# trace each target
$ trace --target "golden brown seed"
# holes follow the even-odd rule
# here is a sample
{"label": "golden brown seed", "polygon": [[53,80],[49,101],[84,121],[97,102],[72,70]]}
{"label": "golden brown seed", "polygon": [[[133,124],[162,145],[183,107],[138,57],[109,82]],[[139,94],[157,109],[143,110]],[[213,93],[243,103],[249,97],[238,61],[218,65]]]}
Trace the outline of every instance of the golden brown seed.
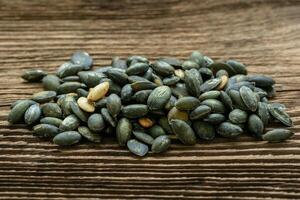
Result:
{"label": "golden brown seed", "polygon": [[138,121],[141,126],[145,128],[149,128],[153,126],[154,124],[154,120],[153,122],[150,118],[144,117],[145,118],[140,118]]}
{"label": "golden brown seed", "polygon": [[91,88],[87,97],[88,100],[91,101],[97,101],[104,97],[108,91],[109,89],[109,82],[105,82],[101,83],[93,88]]}
{"label": "golden brown seed", "polygon": [[184,121],[188,121],[189,117],[187,112],[178,110],[176,107],[174,107],[169,111],[168,116],[168,120],[171,121],[173,119],[178,119]]}
{"label": "golden brown seed", "polygon": [[221,81],[221,82],[216,89],[218,90],[222,90],[226,85],[228,81],[228,76],[224,75],[223,75],[220,77]]}
{"label": "golden brown seed", "polygon": [[184,77],[184,71],[181,69],[176,69],[174,72],[175,75],[181,79],[185,78]]}
{"label": "golden brown seed", "polygon": [[92,102],[88,101],[88,99],[84,97],[80,97],[77,101],[78,104],[81,109],[87,112],[93,112],[95,111],[95,107],[94,102]]}

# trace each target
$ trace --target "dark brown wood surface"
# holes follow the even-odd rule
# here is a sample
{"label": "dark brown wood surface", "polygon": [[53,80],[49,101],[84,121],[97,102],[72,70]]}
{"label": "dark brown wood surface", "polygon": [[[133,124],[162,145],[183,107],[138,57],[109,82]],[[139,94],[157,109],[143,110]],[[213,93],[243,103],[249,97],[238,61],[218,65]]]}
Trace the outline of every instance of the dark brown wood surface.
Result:
{"label": "dark brown wood surface", "polygon": [[[61,0],[49,1],[43,0],[37,1],[0,0],[0,171],[0,199],[108,199],[236,199],[300,199],[300,1],[272,0],[180,1],[176,0],[122,1]],[[65,149],[59,148],[50,142],[37,139],[23,126],[9,126],[6,120],[10,104],[15,100],[28,97],[34,92],[42,90],[41,85],[24,83],[20,77],[23,70],[33,68],[40,68],[52,72],[63,62],[68,60],[73,51],[79,49],[87,50],[93,57],[97,66],[110,64],[111,57],[115,55],[126,57],[133,54],[145,55],[152,60],[161,56],[174,56],[185,59],[192,50],[198,50],[217,60],[234,58],[246,64],[251,73],[264,73],[272,76],[277,82],[278,93],[274,101],[286,104],[295,124],[294,130],[296,134],[291,140],[278,144],[270,144],[245,136],[234,140],[218,139],[209,143],[202,142],[194,146],[188,147],[175,143],[167,153],[160,155],[150,155],[143,159],[135,158],[125,149],[118,147],[115,141],[105,140],[102,145],[83,144]]]}

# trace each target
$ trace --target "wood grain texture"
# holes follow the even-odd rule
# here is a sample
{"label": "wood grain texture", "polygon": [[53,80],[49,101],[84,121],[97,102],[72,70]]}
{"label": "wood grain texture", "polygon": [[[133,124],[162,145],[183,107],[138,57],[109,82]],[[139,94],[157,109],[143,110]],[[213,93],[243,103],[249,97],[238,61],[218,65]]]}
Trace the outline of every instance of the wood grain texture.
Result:
{"label": "wood grain texture", "polygon": [[[0,0],[0,155],[0,199],[152,199],[300,199],[300,31],[300,2],[296,0],[253,0],[199,1],[195,0],[111,1],[69,0],[37,1]],[[93,56],[96,66],[108,65],[112,56],[116,55],[124,57],[134,54],[145,55],[152,60],[161,56],[174,56],[185,59],[192,50],[199,50],[217,60],[234,58],[246,64],[251,73],[263,73],[273,76],[277,83],[278,93],[274,101],[287,104],[288,112],[293,118],[295,135],[292,140],[278,144],[267,144],[244,135],[234,141],[219,138],[211,143],[202,142],[192,147],[184,146],[175,141],[170,151],[161,155],[150,155],[143,159],[135,158],[125,149],[119,148],[114,140],[106,139],[101,145],[85,144],[68,148],[59,148],[49,142],[37,139],[23,126],[9,126],[6,120],[10,103],[18,99],[29,97],[34,92],[42,90],[40,84],[26,84],[20,78],[23,69],[38,68],[53,72],[59,64],[69,59],[72,52],[78,49],[85,49]]]}

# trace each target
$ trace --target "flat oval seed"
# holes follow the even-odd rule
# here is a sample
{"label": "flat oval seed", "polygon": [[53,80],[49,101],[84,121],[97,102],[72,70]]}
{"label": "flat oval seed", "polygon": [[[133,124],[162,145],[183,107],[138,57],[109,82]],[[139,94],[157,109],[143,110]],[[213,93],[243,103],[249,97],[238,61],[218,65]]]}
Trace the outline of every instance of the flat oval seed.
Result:
{"label": "flat oval seed", "polygon": [[201,68],[197,71],[199,71],[201,76],[203,79],[203,80],[207,80],[213,78],[214,78],[213,72],[209,69],[207,68]]}
{"label": "flat oval seed", "polygon": [[236,74],[237,73],[232,66],[229,65],[225,63],[211,63],[213,64],[209,65],[209,68],[215,73],[220,70],[222,69],[228,72],[229,76],[232,76]]}
{"label": "flat oval seed", "polygon": [[193,51],[190,56],[189,59],[195,62],[200,66],[198,67],[204,67],[205,61],[203,54],[198,51]]}
{"label": "flat oval seed", "polygon": [[145,128],[149,128],[153,126],[154,125],[154,121],[147,117],[143,117],[143,118],[138,119],[138,123],[143,127]]}
{"label": "flat oval seed", "polygon": [[152,80],[153,78],[153,70],[154,69],[150,68],[144,73],[143,77],[148,80]]}
{"label": "flat oval seed", "polygon": [[268,109],[270,113],[273,117],[281,122],[285,125],[290,127],[293,126],[293,122],[288,114],[283,110],[277,107],[272,106],[272,104],[268,106]]}
{"label": "flat oval seed", "polygon": [[140,76],[132,75],[133,76],[129,76],[128,79],[129,83],[132,83],[140,81],[149,81],[149,80],[145,78]]}
{"label": "flat oval seed", "polygon": [[233,103],[231,98],[226,92],[222,91],[220,91],[220,99],[225,106],[231,110],[233,109]]}
{"label": "flat oval seed", "polygon": [[166,133],[164,129],[160,126],[159,125],[155,125],[153,126],[149,129],[148,130],[149,134],[154,138],[158,138],[157,137],[162,135],[166,135]]}
{"label": "flat oval seed", "polygon": [[266,132],[262,137],[263,140],[274,143],[276,142],[280,142],[284,141],[294,135],[295,134],[291,131],[287,129],[273,129],[273,130]]}
{"label": "flat oval seed", "polygon": [[132,125],[130,121],[126,118],[121,118],[118,123],[116,129],[116,135],[118,143],[121,146],[125,146],[128,141],[131,137],[132,133]]}
{"label": "flat oval seed", "polygon": [[242,86],[239,91],[240,91],[240,95],[243,101],[247,108],[253,112],[256,111],[258,105],[258,101],[256,97],[254,92],[248,87],[244,86]]}
{"label": "flat oval seed", "polygon": [[217,88],[215,89],[220,90],[224,89],[227,84],[229,79],[227,75],[224,75],[220,77],[221,81],[221,82],[217,87]]}
{"label": "flat oval seed", "polygon": [[87,113],[86,113],[82,110],[80,108],[76,102],[77,101],[71,101],[70,103],[70,107],[72,111],[81,121],[86,122],[87,122],[88,118]]}
{"label": "flat oval seed", "polygon": [[83,84],[78,82],[66,82],[62,84],[57,88],[57,93],[60,94],[64,94],[76,92],[77,89],[83,86]]}
{"label": "flat oval seed", "polygon": [[179,98],[175,104],[175,107],[179,110],[193,110],[200,105],[200,101],[197,98],[189,96],[190,97],[185,97]]}
{"label": "flat oval seed", "polygon": [[85,70],[89,70],[92,66],[93,64],[93,60],[91,56],[86,52],[81,50],[75,52],[74,53],[71,58],[71,62],[75,64],[77,64],[83,67],[84,67]]}
{"label": "flat oval seed", "polygon": [[220,94],[220,91],[214,90],[210,91],[204,93],[199,96],[199,100],[202,101],[206,100],[207,99],[215,99],[219,98]]}
{"label": "flat oval seed", "polygon": [[201,92],[205,92],[210,91],[216,88],[221,83],[221,79],[219,78],[213,78],[215,79],[210,79],[203,83],[200,87]]}
{"label": "flat oval seed", "polygon": [[238,108],[242,110],[248,110],[248,109],[244,103],[240,95],[239,91],[234,90],[230,90],[228,93],[233,102],[233,106],[234,108]]}
{"label": "flat oval seed", "polygon": [[210,114],[202,120],[211,124],[217,125],[221,123],[226,120],[226,117],[222,114],[217,113],[214,113]]}
{"label": "flat oval seed", "polygon": [[56,92],[54,91],[44,91],[36,93],[32,96],[32,98],[31,99],[39,103],[44,103],[52,101],[56,96]]}
{"label": "flat oval seed", "polygon": [[68,131],[60,133],[53,138],[53,142],[58,145],[61,146],[65,146],[72,145],[77,143],[82,139],[81,134],[80,134],[76,131]]}
{"label": "flat oval seed", "polygon": [[105,127],[105,123],[103,118],[101,114],[96,113],[92,114],[88,119],[88,123],[87,121],[88,126],[91,131],[98,132],[102,131]]}
{"label": "flat oval seed", "polygon": [[171,143],[171,142],[170,138],[166,135],[161,135],[154,139],[154,140],[151,147],[151,151],[154,153],[161,153],[166,151],[169,147]]}
{"label": "flat oval seed", "polygon": [[163,61],[159,61],[159,60],[155,62],[152,66],[153,70],[158,74],[162,75],[163,76],[167,76],[173,74],[175,69],[169,64]]}
{"label": "flat oval seed", "polygon": [[37,122],[41,116],[41,110],[39,106],[39,104],[34,104],[32,105],[27,109],[25,113],[24,118],[25,123],[31,125],[29,124],[33,124]]}
{"label": "flat oval seed", "polygon": [[108,108],[102,108],[101,110],[101,114],[104,120],[105,121],[109,123],[112,127],[115,127],[116,126],[116,122],[115,120],[110,114],[107,109]]}
{"label": "flat oval seed", "polygon": [[247,76],[247,80],[250,82],[254,82],[256,87],[270,87],[274,85],[275,83],[275,82],[270,76],[260,75],[250,75],[252,76]]}
{"label": "flat oval seed", "polygon": [[69,81],[73,82],[71,81],[77,82],[81,81],[80,80],[79,76],[75,75],[71,76],[67,76],[62,79],[63,82],[71,82]]}
{"label": "flat oval seed", "polygon": [[127,65],[129,66],[133,64],[134,63],[138,63],[140,62],[145,63],[149,63],[148,59],[142,56],[141,56],[133,55],[135,56],[131,56],[127,58]]}
{"label": "flat oval seed", "polygon": [[170,99],[171,97],[171,89],[167,86],[160,86],[156,88],[151,92],[151,93],[148,98],[147,103],[149,110],[159,110],[163,109]]}
{"label": "flat oval seed", "polygon": [[45,90],[47,90],[56,91],[60,85],[61,80],[55,75],[49,75],[45,76],[42,80],[43,86]]}
{"label": "flat oval seed", "polygon": [[40,122],[42,124],[46,124],[53,125],[57,127],[59,127],[62,122],[62,120],[58,118],[50,117],[45,117],[41,119]]}
{"label": "flat oval seed", "polygon": [[125,85],[128,81],[128,76],[125,72],[125,70],[116,68],[111,68],[113,69],[108,69],[105,73],[110,79],[116,83],[121,85]]}
{"label": "flat oval seed", "polygon": [[135,139],[132,139],[127,142],[127,146],[129,150],[129,151],[138,156],[144,156],[148,153],[149,149],[148,146],[140,142]]}
{"label": "flat oval seed", "polygon": [[199,137],[200,138],[206,140],[213,140],[215,137],[215,131],[214,126],[206,122],[199,121],[195,121],[193,124],[193,128],[196,133]]}
{"label": "flat oval seed", "polygon": [[208,99],[203,101],[202,100],[201,105],[206,105],[210,107],[211,108],[211,112],[216,113],[225,113],[225,107],[222,102],[218,101],[220,100],[212,99]]}
{"label": "flat oval seed", "polygon": [[97,101],[104,97],[108,91],[110,86],[109,82],[103,82],[91,89],[90,90],[89,95],[88,93],[87,99],[91,101]]}
{"label": "flat oval seed", "polygon": [[142,90],[137,92],[133,95],[132,99],[136,101],[137,103],[146,104],[149,96],[153,90]]}
{"label": "flat oval seed", "polygon": [[52,137],[56,136],[59,132],[59,128],[55,126],[47,124],[38,124],[33,127],[33,134],[39,137],[45,138]]}
{"label": "flat oval seed", "polygon": [[41,106],[42,112],[45,117],[50,117],[61,118],[62,116],[62,111],[60,107],[59,108],[58,104],[54,103],[46,103]]}
{"label": "flat oval seed", "polygon": [[264,126],[262,121],[257,115],[253,114],[251,114],[248,120],[248,129],[250,133],[254,135],[258,138],[261,139],[264,129]]}
{"label": "flat oval seed", "polygon": [[181,120],[174,119],[172,120],[171,120],[170,124],[174,133],[175,133],[179,140],[184,144],[188,145],[192,145],[196,144],[196,137],[194,132],[192,128],[185,122]]}
{"label": "flat oval seed", "polygon": [[200,106],[199,106],[194,110],[190,113],[190,119],[193,120],[199,119],[204,117],[208,115],[212,110],[211,107],[210,107],[206,105],[202,105]]}
{"label": "flat oval seed", "polygon": [[80,124],[80,122],[78,118],[73,114],[68,116],[62,121],[62,122],[59,127],[60,130],[63,131],[71,131],[77,129]]}
{"label": "flat oval seed", "polygon": [[[71,102],[76,102],[74,97],[70,95],[66,95],[62,100],[61,105],[60,105],[62,110],[64,114],[64,116],[67,116],[71,114],[72,112],[71,106]],[[58,101],[57,102],[58,104]]]}
{"label": "flat oval seed", "polygon": [[163,79],[163,84],[169,86],[174,85],[181,80],[180,79],[180,78],[176,76],[172,75],[172,76],[167,77]]}
{"label": "flat oval seed", "polygon": [[112,117],[116,118],[117,116],[120,112],[122,104],[121,105],[121,100],[119,96],[115,94],[111,94],[111,95],[107,97],[106,108],[107,106],[108,111],[111,115]]}
{"label": "flat oval seed", "polygon": [[58,77],[63,78],[69,76],[76,75],[76,74],[84,69],[85,68],[81,66],[70,62],[65,62],[67,63],[63,63],[58,69],[57,72],[57,76],[60,76]]}
{"label": "flat oval seed", "polygon": [[88,95],[88,91],[85,90],[81,88],[78,88],[76,91],[77,95],[80,97],[87,97]]}
{"label": "flat oval seed", "polygon": [[148,108],[147,105],[139,104],[130,104],[132,105],[125,106],[121,109],[123,116],[127,117],[128,118],[137,118],[145,116],[148,112]]}
{"label": "flat oval seed", "polygon": [[200,87],[203,81],[201,76],[197,69],[192,69],[190,70],[186,70],[185,72],[185,76],[184,81],[186,85],[186,87],[188,92],[195,97],[199,97],[201,93],[201,89]]}
{"label": "flat oval seed", "polygon": [[131,65],[126,69],[126,73],[129,75],[134,75],[143,74],[149,69],[149,65],[146,63],[136,63],[132,65]]}
{"label": "flat oval seed", "polygon": [[175,107],[173,107],[169,112],[167,117],[168,119],[168,121],[170,121],[174,119],[179,119],[184,121],[188,121],[189,119],[188,112],[184,111],[181,111],[179,110]]}
{"label": "flat oval seed", "polygon": [[77,101],[78,104],[81,109],[87,112],[91,112],[91,113],[95,111],[95,107],[93,102],[89,102],[88,99],[84,97],[80,97]]}
{"label": "flat oval seed", "polygon": [[84,126],[80,126],[79,128],[78,126],[78,131],[83,137],[92,142],[96,143],[100,143],[102,139],[102,138],[99,134],[92,132],[89,128]]}
{"label": "flat oval seed", "polygon": [[235,109],[233,110],[229,113],[229,117],[228,115],[230,121],[235,124],[239,124],[244,123],[247,121],[248,116],[247,112],[244,111],[239,109]]}
{"label": "flat oval seed", "polygon": [[137,92],[137,91],[144,90],[153,89],[157,87],[158,85],[154,83],[147,80],[148,81],[138,81],[131,84],[132,89]]}
{"label": "flat oval seed", "polygon": [[133,90],[130,84],[127,84],[123,86],[121,92],[121,99],[123,103],[129,103],[131,101],[133,94]]}
{"label": "flat oval seed", "polygon": [[174,72],[174,74],[182,80],[184,80],[184,75],[185,77],[184,70],[180,69],[176,69]]}
{"label": "flat oval seed", "polygon": [[243,133],[243,132],[242,128],[237,125],[233,124],[229,122],[224,122],[220,124],[217,130],[218,134],[219,134],[224,137],[231,138],[237,137],[239,135]]}
{"label": "flat oval seed", "polygon": [[133,135],[134,135],[136,139],[142,142],[150,145],[152,144],[154,139],[149,135],[143,132],[137,131],[133,131]]}
{"label": "flat oval seed", "polygon": [[120,58],[116,56],[112,58],[111,66],[114,68],[127,69],[127,64],[126,60],[120,59]]}
{"label": "flat oval seed", "polygon": [[169,121],[167,117],[164,116],[159,119],[159,124],[167,133],[172,134],[172,130],[170,124],[169,126]]}
{"label": "flat oval seed", "polygon": [[43,77],[47,75],[47,73],[42,70],[38,69],[30,69],[32,70],[28,70],[23,73],[21,77],[25,80],[29,82],[36,82],[40,81]]}
{"label": "flat oval seed", "polygon": [[269,123],[270,117],[269,111],[268,110],[268,106],[267,104],[262,102],[258,102],[258,105],[257,114],[260,118],[265,126]]}
{"label": "flat oval seed", "polygon": [[106,77],[106,75],[102,73],[98,72],[98,73],[94,71],[82,71],[78,73],[79,78],[80,76],[80,81],[86,85],[90,88],[94,87],[98,85],[102,79]]}
{"label": "flat oval seed", "polygon": [[157,59],[164,62],[165,62],[169,64],[174,67],[181,67],[182,63],[181,61],[176,58],[172,57],[164,57],[162,58]]}
{"label": "flat oval seed", "polygon": [[241,63],[234,60],[229,60],[225,62],[232,67],[238,74],[245,74],[245,75],[247,74],[247,70],[245,66],[246,65],[244,65]]}
{"label": "flat oval seed", "polygon": [[195,68],[195,69],[199,69],[201,67],[198,65],[199,64],[191,60],[187,60],[183,62],[182,65],[182,69],[185,70],[189,70]]}

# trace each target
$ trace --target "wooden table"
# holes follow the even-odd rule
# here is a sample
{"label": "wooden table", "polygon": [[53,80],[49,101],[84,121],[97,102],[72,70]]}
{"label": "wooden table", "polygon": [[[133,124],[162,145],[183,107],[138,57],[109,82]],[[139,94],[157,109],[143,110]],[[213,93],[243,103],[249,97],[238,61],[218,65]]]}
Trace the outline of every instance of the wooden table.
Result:
{"label": "wooden table", "polygon": [[[0,0],[0,110],[0,199],[96,199],[100,198],[113,199],[250,199],[259,198],[300,199],[300,5],[300,1],[274,0],[180,1],[176,0],[128,1],[90,1],[78,0],[32,1]],[[218,139],[210,143],[201,143],[191,147],[174,144],[170,151],[162,155],[150,155],[142,160],[134,157],[125,149],[119,148],[114,141],[105,141],[100,145],[87,144],[61,149],[47,141],[42,141],[33,136],[24,126],[9,126],[6,120],[10,104],[15,100],[28,97],[34,92],[42,90],[41,85],[24,83],[19,77],[24,69],[39,68],[52,72],[63,62],[68,60],[73,51],[78,49],[85,49],[93,56],[96,66],[108,65],[112,56],[117,55],[125,58],[134,54],[145,55],[152,60],[161,56],[176,56],[184,60],[192,50],[198,50],[217,60],[234,58],[246,64],[250,73],[264,73],[272,76],[277,82],[278,93],[274,101],[285,103],[295,123],[293,140],[278,144],[269,144],[244,136],[234,140]]]}

